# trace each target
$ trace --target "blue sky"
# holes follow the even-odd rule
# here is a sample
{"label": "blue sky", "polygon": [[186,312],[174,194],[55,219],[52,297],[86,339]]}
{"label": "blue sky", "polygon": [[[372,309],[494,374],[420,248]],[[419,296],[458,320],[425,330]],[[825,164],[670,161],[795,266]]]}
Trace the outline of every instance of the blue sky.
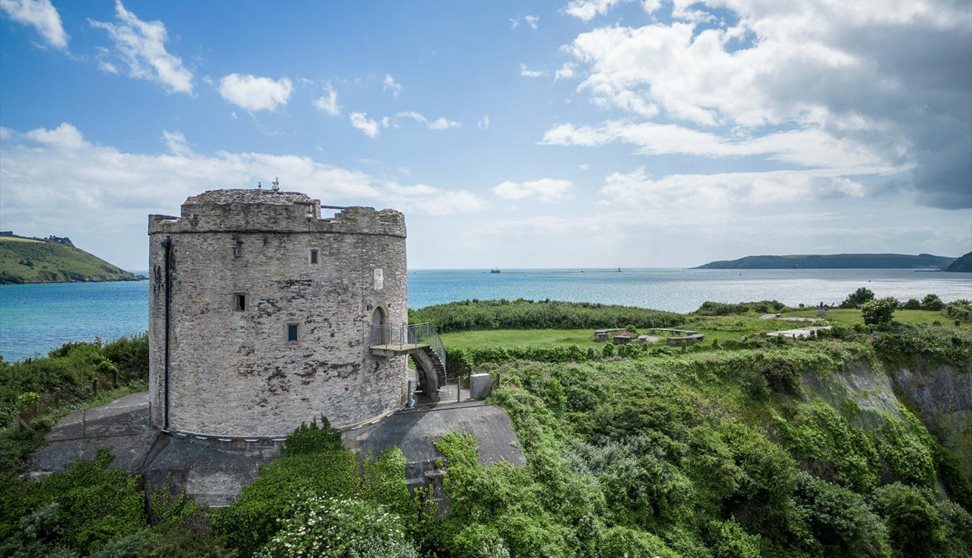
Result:
{"label": "blue sky", "polygon": [[413,268],[553,267],[682,267],[753,254],[864,252],[932,253],[957,256],[972,249],[972,7],[966,2],[767,3],[755,0],[565,0],[557,2],[359,2],[50,2],[46,0],[0,0],[0,227],[22,234],[70,236],[76,244],[126,268],[144,269],[147,256],[146,213],[176,214],[184,198],[209,188],[266,186],[278,176],[284,188],[307,192],[327,204],[390,207],[404,211],[409,229],[409,265]]}

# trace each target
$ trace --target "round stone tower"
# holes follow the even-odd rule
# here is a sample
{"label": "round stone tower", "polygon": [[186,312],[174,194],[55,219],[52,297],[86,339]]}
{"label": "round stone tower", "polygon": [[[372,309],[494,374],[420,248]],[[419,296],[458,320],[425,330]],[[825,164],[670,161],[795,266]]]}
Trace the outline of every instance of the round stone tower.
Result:
{"label": "round stone tower", "polygon": [[170,431],[226,437],[280,437],[323,413],[335,427],[365,422],[401,407],[407,400],[406,356],[373,356],[368,346],[372,324],[407,325],[406,230],[401,212],[360,207],[341,208],[332,218],[321,218],[321,203],[301,193],[264,190],[214,190],[189,198],[181,207],[181,217],[149,215],[150,259],[149,333],[151,418],[154,425]]}

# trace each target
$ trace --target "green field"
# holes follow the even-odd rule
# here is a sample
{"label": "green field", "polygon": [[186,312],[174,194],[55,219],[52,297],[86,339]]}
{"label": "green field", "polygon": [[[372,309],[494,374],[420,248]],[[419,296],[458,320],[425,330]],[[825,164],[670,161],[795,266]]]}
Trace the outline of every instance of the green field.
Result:
{"label": "green field", "polygon": [[[937,321],[944,325],[949,324],[953,321],[939,311],[923,310],[895,310],[893,317],[894,321],[905,323],[930,325]],[[827,311],[827,321],[838,324],[851,326],[864,323],[859,309],[832,309]],[[791,317],[817,317],[817,309],[787,311],[784,316]]]}
{"label": "green field", "polygon": [[[442,341],[447,348],[476,348],[531,347],[548,348],[575,345],[583,349],[603,347],[604,343],[593,341],[593,329],[547,329],[525,330],[500,329],[496,330],[464,331],[441,334]],[[760,320],[754,317],[730,316],[701,318],[689,322],[680,328],[699,332],[706,336],[705,343],[718,339],[721,343],[728,340],[738,340],[749,334],[803,327],[803,324],[777,320]],[[649,333],[647,328],[638,333]]]}
{"label": "green field", "polygon": [[[593,341],[593,329],[496,329],[453,332],[441,334],[442,341],[447,348],[481,348],[526,347],[548,348],[575,345],[583,349],[603,347],[604,343]],[[711,344],[715,339],[721,343],[731,340],[739,340],[745,336],[773,331],[802,328],[813,324],[780,320],[762,320],[755,314],[691,318],[680,328],[696,331],[705,335],[704,344]],[[894,313],[894,319],[899,322],[930,325],[937,321],[947,326],[954,322],[939,312],[920,310],[899,310]],[[863,323],[859,309],[837,309],[828,311],[826,322],[849,326]],[[803,317],[816,318],[816,309],[787,311],[783,317]],[[638,333],[649,333],[646,328]]]}
{"label": "green field", "polygon": [[136,276],[72,245],[69,243],[12,236],[14,237],[0,237],[0,284],[22,283],[136,280]]}

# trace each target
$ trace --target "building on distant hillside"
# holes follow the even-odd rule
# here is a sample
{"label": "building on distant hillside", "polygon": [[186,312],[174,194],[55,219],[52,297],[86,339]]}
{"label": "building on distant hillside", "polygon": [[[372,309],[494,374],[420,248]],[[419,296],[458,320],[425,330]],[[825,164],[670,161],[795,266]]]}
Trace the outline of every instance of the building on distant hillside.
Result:
{"label": "building on distant hillside", "polygon": [[407,327],[406,227],[401,212],[360,207],[341,208],[332,218],[321,218],[321,203],[301,193],[270,190],[214,190],[186,199],[179,217],[150,215],[150,316],[149,321],[151,422],[164,430],[204,436],[243,437],[283,437],[301,423],[324,414],[335,426],[349,426],[369,421],[402,407],[408,400],[406,352],[373,351],[373,326]]}

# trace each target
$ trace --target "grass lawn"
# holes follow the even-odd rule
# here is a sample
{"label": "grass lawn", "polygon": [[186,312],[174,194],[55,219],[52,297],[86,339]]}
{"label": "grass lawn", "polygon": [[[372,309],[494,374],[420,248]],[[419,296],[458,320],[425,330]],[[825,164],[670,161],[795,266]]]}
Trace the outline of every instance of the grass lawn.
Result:
{"label": "grass lawn", "polygon": [[543,330],[488,330],[453,332],[440,334],[443,344],[448,348],[459,348],[474,347],[478,348],[497,347],[541,347],[548,348],[552,347],[576,345],[584,349],[591,347],[602,347],[604,343],[597,343],[593,341],[593,329],[567,330],[541,329]]}
{"label": "grass lawn", "polygon": [[[893,317],[894,321],[917,324],[932,324],[937,320],[943,325],[953,324],[953,320],[940,312],[927,310],[895,310]],[[832,309],[827,312],[827,320],[833,323],[848,325],[863,324],[860,309]],[[783,315],[795,317],[817,317],[817,310],[813,309],[789,311]]]}
{"label": "grass lawn", "polygon": [[[442,341],[447,348],[540,347],[545,348],[575,345],[583,349],[590,347],[600,349],[605,344],[593,341],[594,329],[558,330],[547,329],[537,330],[488,330],[453,332],[441,334]],[[755,333],[799,328],[810,324],[805,324],[775,320],[759,320],[756,315],[741,316],[705,317],[691,320],[679,328],[697,331],[705,335],[704,343],[708,344],[717,339],[721,342],[729,340],[738,340],[743,336]],[[639,333],[649,333],[646,328]]]}
{"label": "grass lawn", "polygon": [[[546,348],[575,345],[586,350],[589,346],[600,350],[604,344],[593,341],[593,329],[558,329],[518,330],[502,329],[454,332],[441,334],[442,341],[447,348],[538,347]],[[691,317],[679,328],[697,331],[705,335],[704,344],[709,345],[715,339],[722,343],[729,340],[737,340],[747,335],[772,331],[802,328],[812,324],[779,320],[759,320],[757,314],[713,317]],[[931,324],[936,321],[950,327],[954,321],[939,312],[920,310],[897,310],[894,314],[895,321],[919,324]],[[828,311],[826,320],[831,323],[851,326],[864,323],[858,309],[833,309]],[[787,311],[784,317],[817,317],[817,309]],[[645,329],[639,333],[650,333]],[[962,325],[967,328],[972,326]]]}

